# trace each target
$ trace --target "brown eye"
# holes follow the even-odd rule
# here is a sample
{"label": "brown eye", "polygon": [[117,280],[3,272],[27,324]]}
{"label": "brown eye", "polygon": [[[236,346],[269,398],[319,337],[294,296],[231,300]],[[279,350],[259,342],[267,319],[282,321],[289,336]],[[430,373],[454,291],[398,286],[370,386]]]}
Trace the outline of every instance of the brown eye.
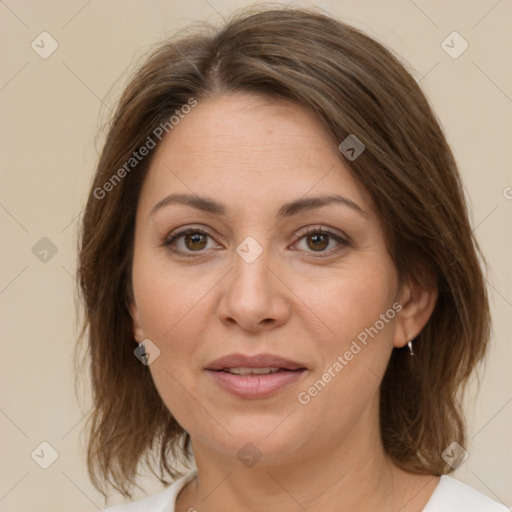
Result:
{"label": "brown eye", "polygon": [[329,244],[329,236],[324,234],[314,234],[310,235],[306,238],[308,247],[314,251],[322,251],[326,249]]}
{"label": "brown eye", "polygon": [[192,251],[195,251],[204,249],[207,243],[207,236],[203,233],[197,232],[192,233],[185,234],[184,241],[186,248]]}
{"label": "brown eye", "polygon": [[163,245],[173,252],[182,255],[193,255],[195,252],[197,256],[202,253],[206,253],[213,248],[218,247],[213,244],[214,240],[208,233],[200,229],[196,228],[195,229],[189,228],[170,235],[163,243]]}
{"label": "brown eye", "polygon": [[335,254],[350,245],[349,241],[338,234],[330,231],[324,228],[314,227],[302,233],[296,245],[297,248],[302,251],[311,254],[316,252],[315,256],[330,256]]}

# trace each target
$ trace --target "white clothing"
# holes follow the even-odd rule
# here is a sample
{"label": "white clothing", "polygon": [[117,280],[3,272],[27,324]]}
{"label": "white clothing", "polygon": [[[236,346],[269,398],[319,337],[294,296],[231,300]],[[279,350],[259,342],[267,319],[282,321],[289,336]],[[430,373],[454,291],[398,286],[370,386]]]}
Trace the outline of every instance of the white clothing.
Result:
{"label": "white clothing", "polygon": [[[493,500],[471,487],[447,475],[442,475],[429,501],[424,508],[422,512],[509,512],[509,508]],[[187,483],[196,478],[198,472],[194,469],[176,481],[165,490],[157,494],[129,504],[116,506],[107,509],[103,512],[175,512],[175,504],[177,496]],[[195,509],[190,508],[191,512]]]}

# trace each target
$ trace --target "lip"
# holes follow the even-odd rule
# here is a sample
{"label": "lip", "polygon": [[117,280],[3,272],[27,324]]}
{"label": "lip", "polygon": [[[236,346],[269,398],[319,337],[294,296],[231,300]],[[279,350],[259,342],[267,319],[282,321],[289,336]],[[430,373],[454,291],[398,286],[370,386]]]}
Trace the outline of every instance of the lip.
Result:
{"label": "lip", "polygon": [[[260,354],[253,356],[246,356],[242,354],[232,354],[220,358],[209,364],[205,369],[219,386],[223,389],[239,397],[249,399],[266,398],[274,395],[296,382],[306,373],[307,368],[298,362],[270,354]],[[223,370],[236,367],[251,368],[277,368],[281,370],[275,373],[260,375],[239,375],[229,373]]]}
{"label": "lip", "polygon": [[241,367],[250,368],[263,368],[267,367],[276,368],[282,368],[288,370],[297,370],[302,368],[307,369],[306,366],[298,362],[275,355],[263,353],[252,356],[248,356],[241,354],[235,353],[220,358],[213,361],[206,366],[205,369],[216,371],[231,368]]}

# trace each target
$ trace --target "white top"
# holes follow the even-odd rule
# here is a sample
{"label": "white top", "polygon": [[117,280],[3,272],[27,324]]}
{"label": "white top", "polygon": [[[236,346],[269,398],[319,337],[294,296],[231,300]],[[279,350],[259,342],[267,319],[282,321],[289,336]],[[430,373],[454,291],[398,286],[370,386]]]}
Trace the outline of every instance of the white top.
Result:
{"label": "white top", "polygon": [[[493,500],[471,487],[447,475],[443,475],[441,478],[423,512],[510,512],[509,508]],[[197,470],[194,469],[176,481],[162,492],[126,505],[121,505],[108,508],[103,512],[175,512],[175,503],[178,495],[185,485],[197,476]]]}

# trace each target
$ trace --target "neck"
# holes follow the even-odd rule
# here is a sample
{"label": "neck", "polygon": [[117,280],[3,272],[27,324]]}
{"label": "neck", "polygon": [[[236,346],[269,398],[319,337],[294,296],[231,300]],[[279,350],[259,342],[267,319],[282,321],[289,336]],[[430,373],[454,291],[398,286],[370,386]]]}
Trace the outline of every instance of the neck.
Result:
{"label": "neck", "polygon": [[199,478],[193,482],[181,493],[178,501],[177,512],[193,510],[204,512],[229,512],[242,510],[250,512],[262,512],[272,510],[295,512],[301,509],[313,512],[332,510],[335,503],[337,512],[368,511],[390,512],[399,509],[403,512],[421,511],[438,483],[438,477],[412,475],[401,470],[392,464],[383,451],[378,425],[367,429],[355,424],[349,436],[344,436],[343,441],[336,440],[325,447],[325,440],[318,440],[318,444],[283,462],[264,463],[264,457],[251,468],[246,467],[238,460],[221,456],[201,443],[192,441]]}

